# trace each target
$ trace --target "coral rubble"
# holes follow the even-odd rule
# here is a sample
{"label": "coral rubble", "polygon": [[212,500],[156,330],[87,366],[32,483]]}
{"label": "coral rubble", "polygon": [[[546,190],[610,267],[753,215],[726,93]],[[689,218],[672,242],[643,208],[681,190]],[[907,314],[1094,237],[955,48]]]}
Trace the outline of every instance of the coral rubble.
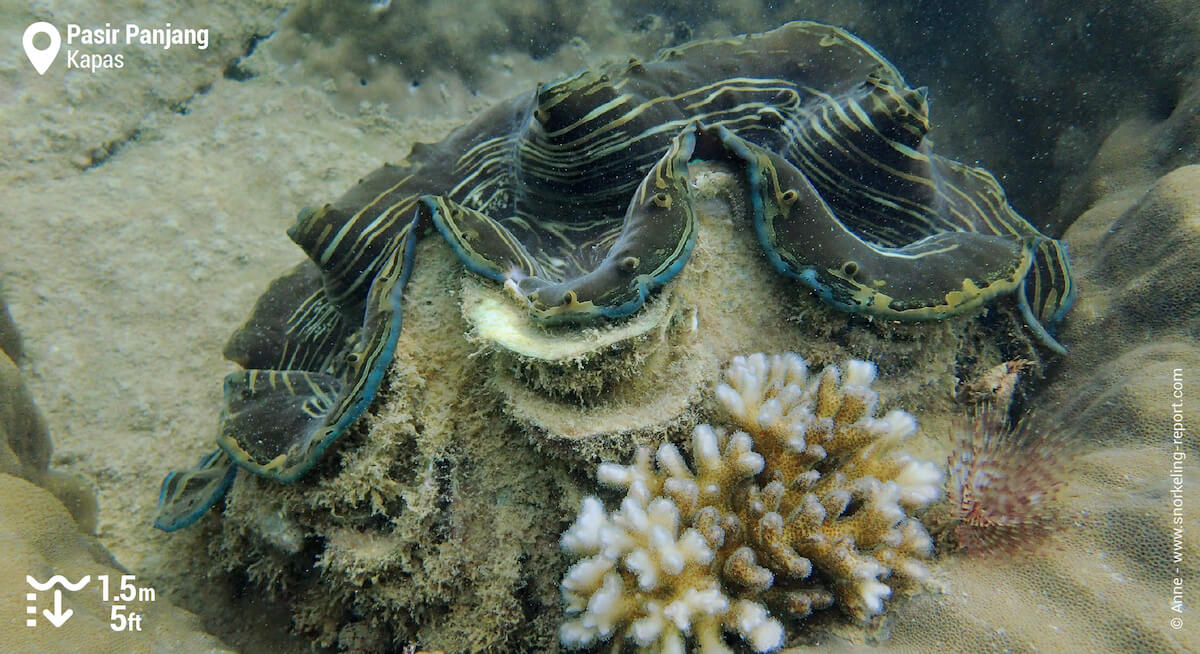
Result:
{"label": "coral rubble", "polygon": [[860,621],[883,612],[883,603],[895,589],[922,582],[929,574],[922,560],[931,555],[932,543],[923,526],[912,515],[938,497],[942,473],[934,464],[914,459],[896,447],[917,430],[914,417],[898,409],[876,418],[875,365],[864,361],[848,360],[844,373],[833,365],[810,377],[805,360],[794,354],[768,356],[735,357],[715,395],[741,431],[729,433],[705,424],[693,430],[691,466],[673,443],[660,445],[652,467],[650,450],[642,447],[631,465],[602,464],[597,471],[601,483],[627,491],[618,509],[608,514],[597,497],[584,498],[577,521],[562,536],[561,547],[582,559],[570,568],[561,584],[569,618],[559,631],[562,643],[573,648],[615,638],[632,640],[641,651],[680,652],[689,638],[700,652],[728,652],[721,632],[737,633],[754,652],[773,651],[786,639],[782,617],[800,618],[835,604]]}

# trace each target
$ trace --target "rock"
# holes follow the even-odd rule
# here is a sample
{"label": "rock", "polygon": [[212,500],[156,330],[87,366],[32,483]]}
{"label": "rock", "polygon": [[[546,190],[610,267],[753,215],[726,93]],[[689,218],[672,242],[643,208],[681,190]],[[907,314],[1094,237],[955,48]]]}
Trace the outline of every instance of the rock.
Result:
{"label": "rock", "polygon": [[[95,532],[98,508],[92,489],[78,477],[49,469],[52,447],[45,423],[21,377],[20,371],[6,353],[10,351],[7,347],[0,355],[0,472],[18,476],[46,488],[63,502],[86,532]],[[7,314],[4,304],[0,300],[0,338],[7,334],[13,337],[12,343],[19,343],[19,338],[10,320],[6,322]],[[19,347],[12,351],[19,352]]]}
{"label": "rock", "polygon": [[[124,601],[126,614],[141,613],[141,631],[113,631],[111,602],[102,601],[100,575],[107,575],[112,589],[119,588],[122,576],[126,574],[96,539],[81,532],[71,514],[52,494],[22,479],[0,472],[0,546],[6,554],[0,562],[0,587],[6,589],[0,604],[6,619],[0,622],[0,649],[7,652],[83,651],[92,652],[229,652],[217,639],[199,630],[196,617],[157,597],[152,601]],[[28,592],[35,592],[26,581],[27,574],[44,583],[54,575],[63,575],[71,584],[90,576],[89,582],[80,591],[63,593],[63,608],[73,612],[59,628],[53,627],[40,611],[54,608],[51,590],[36,592],[37,626],[27,626]]]}
{"label": "rock", "polygon": [[14,361],[20,361],[24,355],[23,343],[10,315],[2,295],[0,295],[0,350]]}

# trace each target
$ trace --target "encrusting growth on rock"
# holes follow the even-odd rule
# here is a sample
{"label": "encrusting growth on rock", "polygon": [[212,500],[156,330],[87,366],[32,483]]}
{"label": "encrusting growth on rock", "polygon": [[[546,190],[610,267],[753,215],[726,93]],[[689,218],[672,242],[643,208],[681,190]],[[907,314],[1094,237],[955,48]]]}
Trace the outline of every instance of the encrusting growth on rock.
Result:
{"label": "encrusting growth on rock", "polygon": [[1015,391],[1023,372],[1030,368],[1033,363],[1023,359],[1015,359],[995,366],[985,372],[973,381],[964,385],[959,393],[959,397],[964,401],[976,404],[990,404],[997,407],[1006,408],[1010,406]]}
{"label": "encrusting growth on rock", "polygon": [[568,618],[559,631],[562,644],[572,648],[614,639],[627,639],[644,652],[683,652],[686,647],[706,654],[731,651],[724,634],[736,634],[754,652],[770,652],[782,646],[786,637],[784,622],[836,605],[860,621],[878,615],[895,588],[923,581],[929,573],[922,561],[931,554],[932,543],[924,527],[910,515],[938,497],[943,477],[938,467],[897,450],[897,446],[917,429],[914,417],[898,409],[876,418],[877,393],[870,388],[876,373],[873,363],[852,360],[810,376],[800,355],[735,357],[715,395],[740,432],[700,424],[692,434],[691,465],[672,443],[660,445],[652,463],[650,449],[640,448],[632,465],[601,464],[597,472],[601,483],[627,491],[618,509],[609,513],[597,497],[585,497],[577,520],[560,539],[564,550],[582,558],[569,569],[561,585]]}

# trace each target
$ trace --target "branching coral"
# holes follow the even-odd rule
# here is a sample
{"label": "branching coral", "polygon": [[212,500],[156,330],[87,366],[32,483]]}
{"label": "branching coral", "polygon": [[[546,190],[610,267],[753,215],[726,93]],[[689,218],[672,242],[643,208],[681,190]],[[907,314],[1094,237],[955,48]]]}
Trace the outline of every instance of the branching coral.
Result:
{"label": "branching coral", "polygon": [[690,467],[674,444],[661,444],[652,463],[650,450],[642,448],[631,465],[602,464],[597,471],[600,482],[627,491],[618,509],[608,514],[599,498],[585,498],[577,520],[561,539],[564,550],[583,558],[572,566],[561,584],[569,618],[559,632],[564,645],[578,647],[615,638],[629,638],[640,651],[682,652],[689,639],[700,653],[728,652],[724,632],[736,634],[756,653],[781,647],[786,634],[779,616],[801,617],[836,604],[860,621],[880,613],[894,587],[924,580],[928,573],[922,562],[933,546],[923,526],[909,514],[938,497],[942,474],[934,464],[916,460],[895,448],[917,429],[914,417],[898,409],[876,419],[875,365],[861,361],[847,361],[844,373],[833,365],[810,378],[805,361],[796,354],[768,356],[735,357],[715,395],[741,431],[731,433],[703,424],[693,431]]}

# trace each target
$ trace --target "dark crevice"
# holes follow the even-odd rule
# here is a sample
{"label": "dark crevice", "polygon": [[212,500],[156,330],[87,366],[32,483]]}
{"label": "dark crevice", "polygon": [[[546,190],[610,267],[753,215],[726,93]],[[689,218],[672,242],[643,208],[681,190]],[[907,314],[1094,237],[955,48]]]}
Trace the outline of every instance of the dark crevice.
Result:
{"label": "dark crevice", "polygon": [[[88,163],[82,166],[82,170],[90,170],[96,168],[110,160],[114,156],[128,143],[138,138],[142,131],[140,126],[134,126],[122,136],[107,142],[88,151]],[[212,87],[212,82],[206,82],[195,89],[192,94],[185,98],[174,101],[164,102],[163,106],[172,112],[181,115],[187,115],[189,111],[189,106],[194,99],[208,92]]]}
{"label": "dark crevice", "polygon": [[256,75],[243,66],[244,60],[253,54],[260,42],[274,34],[274,30],[264,35],[257,34],[253,34],[248,38],[244,49],[244,53],[229,63],[223,70],[223,75],[226,79],[230,79],[236,81],[245,81],[252,78]]}
{"label": "dark crevice", "polygon": [[[91,149],[88,153],[89,161],[81,170],[91,170],[107,162],[127,143],[137,138],[141,133],[141,127],[134,127],[122,136]],[[241,66],[243,60],[254,52],[260,42],[272,35],[273,31],[264,35],[254,34],[249,37],[243,53],[225,66],[222,73],[223,77],[237,81],[245,81],[255,76]],[[190,105],[195,99],[211,90],[214,82],[208,81],[197,87],[189,97],[164,103],[165,107],[174,113],[181,115],[189,115]]]}
{"label": "dark crevice", "polygon": [[182,115],[187,115],[190,111],[189,106],[192,101],[197,97],[206,93],[213,87],[211,82],[197,87],[193,94],[184,99],[167,103],[167,107],[173,112]]}
{"label": "dark crevice", "polygon": [[107,142],[90,150],[88,153],[90,159],[88,164],[83,166],[83,170],[91,170],[103,164],[116,154],[125,144],[136,139],[141,134],[141,128],[135,128],[118,138]]}

